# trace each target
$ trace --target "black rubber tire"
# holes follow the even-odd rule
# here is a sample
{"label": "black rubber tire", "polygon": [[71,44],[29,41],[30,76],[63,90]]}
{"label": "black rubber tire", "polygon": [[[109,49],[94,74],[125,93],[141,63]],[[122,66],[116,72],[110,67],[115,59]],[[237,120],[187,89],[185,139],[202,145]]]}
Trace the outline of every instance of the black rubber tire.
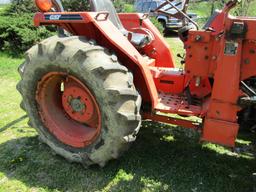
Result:
{"label": "black rubber tire", "polygon": [[[70,37],[60,37],[54,36],[43,41],[37,45],[33,46],[26,54],[26,60],[19,68],[21,79],[17,86],[18,91],[22,94],[23,100],[20,107],[27,112],[29,119],[29,126],[34,127],[37,131],[41,140],[52,148],[53,151],[70,161],[81,163],[87,167],[93,164],[97,164],[103,167],[109,160],[118,158],[124,151],[128,149],[129,144],[135,140],[141,124],[141,117],[140,113],[141,101],[141,97],[138,93],[133,83],[133,76],[127,69],[119,63],[117,57],[106,49],[100,46],[95,45],[93,40],[88,41],[83,37],[74,36]],[[100,107],[102,119],[102,125],[101,132],[97,139],[91,144],[84,148],[75,148],[64,144],[56,139],[47,129],[42,122],[38,112],[38,105],[36,101],[36,88],[38,83],[43,76],[52,71],[65,72],[76,77],[88,87],[94,95]]]}
{"label": "black rubber tire", "polygon": [[166,26],[166,22],[163,20],[158,20],[158,22],[162,25],[163,29],[163,31],[162,31],[164,35],[165,36],[166,36],[167,30]]}

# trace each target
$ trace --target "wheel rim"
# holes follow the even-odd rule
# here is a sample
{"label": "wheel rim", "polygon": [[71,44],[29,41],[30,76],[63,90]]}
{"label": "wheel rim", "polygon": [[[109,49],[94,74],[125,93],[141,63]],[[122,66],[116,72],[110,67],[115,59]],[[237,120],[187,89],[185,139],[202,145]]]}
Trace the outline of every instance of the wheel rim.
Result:
{"label": "wheel rim", "polygon": [[50,133],[63,143],[78,148],[82,148],[92,143],[96,139],[100,132],[101,128],[101,115],[99,107],[95,98],[89,89],[79,80],[75,77],[64,73],[55,72],[47,73],[38,84],[37,88],[36,97],[39,107],[39,113],[43,123]]}

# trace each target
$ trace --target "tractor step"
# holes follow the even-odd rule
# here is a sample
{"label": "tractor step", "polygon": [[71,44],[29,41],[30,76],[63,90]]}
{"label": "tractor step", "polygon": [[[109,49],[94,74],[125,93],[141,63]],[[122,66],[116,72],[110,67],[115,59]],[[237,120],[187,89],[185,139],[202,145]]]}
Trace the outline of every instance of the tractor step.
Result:
{"label": "tractor step", "polygon": [[166,113],[173,113],[186,116],[200,116],[202,113],[203,109],[202,105],[199,106],[195,105],[191,105],[188,103],[188,99],[184,96],[182,96],[166,93],[161,92],[160,94],[159,92],[159,98],[158,103],[155,109],[157,111],[158,111]]}

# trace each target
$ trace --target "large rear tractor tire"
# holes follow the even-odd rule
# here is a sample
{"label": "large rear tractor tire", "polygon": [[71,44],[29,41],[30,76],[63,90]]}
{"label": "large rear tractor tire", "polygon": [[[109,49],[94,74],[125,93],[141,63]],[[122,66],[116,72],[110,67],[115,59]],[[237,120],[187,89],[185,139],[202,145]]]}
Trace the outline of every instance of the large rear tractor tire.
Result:
{"label": "large rear tractor tire", "polygon": [[59,37],[55,36],[45,40],[31,48],[27,53],[25,62],[19,68],[21,80],[16,87],[23,97],[21,108],[27,112],[29,119],[29,125],[37,130],[40,139],[45,143],[51,147],[54,152],[73,162],[81,163],[87,167],[93,164],[104,166],[109,160],[118,158],[124,151],[128,149],[129,144],[134,141],[139,130],[141,122],[140,110],[141,102],[141,98],[134,85],[132,74],[123,66],[118,61],[117,57],[109,51],[100,46],[95,45],[95,41],[88,41],[83,37]]}

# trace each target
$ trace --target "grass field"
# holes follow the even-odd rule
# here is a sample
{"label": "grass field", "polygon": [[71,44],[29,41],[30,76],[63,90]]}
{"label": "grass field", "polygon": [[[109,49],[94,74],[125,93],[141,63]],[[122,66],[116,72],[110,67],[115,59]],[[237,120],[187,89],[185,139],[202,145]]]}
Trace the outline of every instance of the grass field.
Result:
{"label": "grass field", "polygon": [[[67,162],[62,158],[51,153],[49,147],[39,142],[35,131],[27,126],[27,119],[24,112],[19,109],[20,97],[15,88],[16,84],[19,79],[17,71],[17,67],[24,59],[10,58],[7,54],[0,53],[0,106],[0,192],[11,191],[25,192],[62,191],[142,191],[203,192],[253,192],[255,181],[252,175],[256,170],[256,166],[255,157],[251,154],[252,150],[246,150],[240,153],[234,153],[220,146],[212,144],[201,144],[198,142],[199,134],[174,126],[155,123],[145,122],[142,127],[137,140],[128,152],[118,160],[112,161],[104,168],[100,168],[96,166],[86,170],[78,164],[71,164]],[[250,144],[256,139],[252,135],[241,134],[236,142],[241,149],[250,148]],[[167,38],[168,41],[176,51],[182,51],[181,43],[176,39]]]}

